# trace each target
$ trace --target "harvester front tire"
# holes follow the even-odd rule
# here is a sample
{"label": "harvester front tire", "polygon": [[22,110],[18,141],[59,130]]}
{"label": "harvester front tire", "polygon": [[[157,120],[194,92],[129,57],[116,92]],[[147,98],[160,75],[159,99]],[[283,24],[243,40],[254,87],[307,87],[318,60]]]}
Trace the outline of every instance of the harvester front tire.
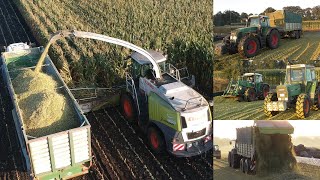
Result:
{"label": "harvester front tire", "polygon": [[277,94],[273,93],[274,94],[269,94],[265,97],[264,102],[264,112],[266,116],[271,117],[276,115],[277,113],[278,115],[278,111],[268,111],[267,108],[267,104],[270,102],[279,100],[277,98]]}
{"label": "harvester front tire", "polygon": [[148,141],[150,148],[151,146],[152,151],[156,153],[157,154],[159,154],[163,152],[165,148],[164,149],[165,145],[164,139],[160,131],[156,128],[152,126],[148,128],[148,134],[147,132],[148,137]]}
{"label": "harvester front tire", "polygon": [[256,98],[256,93],[254,89],[252,88],[248,88],[245,92],[244,97],[246,101],[250,102],[255,100]]}
{"label": "harvester front tire", "polygon": [[280,35],[278,31],[276,30],[272,30],[267,38],[267,43],[269,48],[271,49],[275,49],[279,47]]}
{"label": "harvester front tire", "polygon": [[249,58],[256,56],[258,52],[260,47],[258,39],[254,36],[252,35],[248,35],[244,37],[240,40],[240,41],[238,45],[238,51],[241,56]]}
{"label": "harvester front tire", "polygon": [[126,119],[130,122],[134,122],[136,118],[137,110],[136,112],[136,107],[133,99],[130,95],[126,94],[122,94],[120,99],[122,111],[125,118]]}
{"label": "harvester front tire", "polygon": [[297,99],[296,106],[296,113],[297,117],[303,119],[309,116],[310,112],[310,100],[308,95],[306,94],[300,94]]}

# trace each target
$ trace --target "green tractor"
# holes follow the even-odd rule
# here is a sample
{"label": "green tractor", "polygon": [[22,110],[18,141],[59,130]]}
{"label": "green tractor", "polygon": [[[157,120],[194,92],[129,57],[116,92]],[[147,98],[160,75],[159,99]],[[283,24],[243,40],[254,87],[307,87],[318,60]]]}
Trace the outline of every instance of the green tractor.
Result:
{"label": "green tractor", "polygon": [[294,65],[287,65],[286,70],[286,74],[285,83],[276,87],[276,93],[268,94],[264,101],[264,111],[267,116],[271,117],[275,115],[281,111],[285,111],[290,108],[295,108],[296,113],[297,117],[303,119],[309,116],[310,110],[312,108],[317,111],[320,106],[320,89],[318,80],[316,79],[315,68],[313,65],[299,64]]}
{"label": "green tractor", "polygon": [[240,101],[244,100],[245,101],[253,101],[257,99],[257,98],[262,100],[263,99],[268,95],[270,88],[270,87],[267,83],[263,83],[263,77],[261,74],[257,73],[245,73],[243,76],[236,81],[234,81],[231,79],[227,87],[227,88],[222,96],[228,98],[236,98]]}

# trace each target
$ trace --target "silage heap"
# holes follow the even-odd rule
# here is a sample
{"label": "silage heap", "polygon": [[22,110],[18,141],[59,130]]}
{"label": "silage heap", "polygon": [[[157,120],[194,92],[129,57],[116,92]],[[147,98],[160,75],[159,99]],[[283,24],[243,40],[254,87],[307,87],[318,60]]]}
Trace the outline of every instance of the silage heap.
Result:
{"label": "silage heap", "polygon": [[293,146],[291,140],[291,136],[284,134],[260,134],[256,128],[255,138],[257,158],[257,171],[260,174],[264,174],[276,172],[284,172],[296,170],[297,164],[296,160],[294,156]]}
{"label": "silage heap", "polygon": [[29,69],[20,71],[18,75],[12,81],[14,89],[18,99],[18,103],[23,117],[24,125],[27,134],[31,136],[39,137],[67,130],[73,128],[77,127],[77,123],[74,110],[71,105],[68,101],[62,94],[58,92],[59,90],[57,82],[50,76],[46,74],[41,72],[37,73]]}

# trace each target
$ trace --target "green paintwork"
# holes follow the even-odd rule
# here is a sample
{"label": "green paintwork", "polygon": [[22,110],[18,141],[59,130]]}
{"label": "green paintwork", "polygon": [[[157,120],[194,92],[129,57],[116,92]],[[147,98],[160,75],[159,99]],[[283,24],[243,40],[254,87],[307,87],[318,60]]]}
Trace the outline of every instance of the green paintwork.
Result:
{"label": "green paintwork", "polygon": [[75,176],[83,174],[82,169],[82,164],[77,164],[77,165],[72,167],[70,166],[61,170],[55,172],[40,174],[42,175],[35,177],[38,178],[40,180],[47,180],[58,179],[67,178],[69,176]]}
{"label": "green paintwork", "polygon": [[[177,131],[181,131],[180,114],[179,112],[175,111],[173,107],[172,107],[164,100],[156,94],[152,92],[148,95],[148,105],[149,115],[149,119],[160,122],[161,123]],[[168,120],[169,116],[171,118],[170,123]]]}

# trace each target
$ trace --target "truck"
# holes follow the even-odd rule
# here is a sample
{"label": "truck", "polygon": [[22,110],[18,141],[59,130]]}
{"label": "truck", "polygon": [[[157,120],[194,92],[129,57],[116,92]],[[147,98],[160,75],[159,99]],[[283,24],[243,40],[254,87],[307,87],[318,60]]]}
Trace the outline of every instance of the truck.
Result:
{"label": "truck", "polygon": [[32,136],[26,132],[27,130],[23,123],[24,121],[22,113],[22,108],[19,104],[12,84],[12,80],[17,72],[26,69],[33,69],[37,60],[43,51],[43,47],[38,47],[32,48],[22,43],[18,43],[7,46],[7,52],[2,53],[1,58],[1,75],[6,85],[7,90],[12,102],[12,115],[19,144],[19,150],[22,154],[23,160],[23,165],[26,171],[30,174],[30,178],[35,179],[67,179],[88,173],[92,163],[91,144],[91,128],[90,124],[77,103],[66,84],[64,82],[50,58],[49,56],[46,56],[44,60],[45,64],[41,66],[44,72],[54,78],[59,84],[64,97],[70,101],[72,109],[76,114],[78,126],[68,130],[39,137]]}
{"label": "truck", "polygon": [[[210,105],[204,97],[185,83],[193,84],[194,82],[192,75],[184,76],[180,69],[174,68],[165,62],[166,58],[161,53],[154,51],[148,51],[125,41],[99,34],[88,32],[74,31],[61,31],[52,36],[44,51],[47,52],[51,44],[58,39],[65,37],[75,37],[95,39],[123,46],[132,50],[133,52],[126,61],[126,66],[125,87],[120,96],[120,106],[124,116],[129,122],[137,124],[143,132],[152,151],[156,153],[161,153],[167,151],[177,157],[188,157],[198,155],[212,149],[213,145],[212,140],[213,132]],[[41,55],[39,62],[43,61],[44,56]]]}
{"label": "truck", "polygon": [[290,37],[300,38],[302,33],[302,17],[298,14],[283,10],[284,11],[277,11],[273,13],[269,13],[265,15],[253,15],[249,16],[247,20],[246,27],[241,28],[231,31],[230,35],[229,35],[224,38],[222,43],[218,43],[215,48],[215,54],[222,55],[228,53],[233,54],[238,52],[241,56],[249,58],[253,57],[257,55],[260,49],[267,47],[274,49],[278,48],[280,39],[281,38],[289,35]]}
{"label": "truck", "polygon": [[[270,144],[271,148],[265,147],[265,151],[276,151],[278,147],[276,145],[277,138],[280,137],[288,136],[294,132],[293,126],[287,121],[276,121],[260,120],[256,120],[253,126],[248,127],[236,128],[236,140],[234,140],[234,146],[228,154],[228,161],[229,167],[236,168],[240,168],[240,171],[247,174],[255,174],[256,172],[259,161],[258,152],[258,147],[257,143],[263,143],[261,142],[257,142],[256,139],[257,135],[264,135],[269,136],[270,140]],[[273,166],[271,163],[267,166]],[[271,137],[277,135],[278,137]],[[278,152],[274,152],[275,154]],[[232,142],[229,143],[232,144]]]}
{"label": "truck", "polygon": [[276,87],[276,92],[267,95],[264,101],[264,112],[266,116],[271,117],[279,113],[279,112],[286,111],[291,108],[295,108],[296,116],[299,118],[303,119],[309,116],[311,109],[318,110],[320,107],[320,88],[319,83],[316,77],[315,69],[314,65],[300,64],[290,64],[286,66],[286,75],[284,84],[281,84]]}
{"label": "truck", "polygon": [[222,97],[229,98],[236,98],[240,101],[249,101],[247,102],[253,101],[258,99],[262,99],[262,100],[268,95],[270,88],[268,84],[263,82],[263,77],[261,74],[257,73],[245,73],[236,81],[235,82],[232,78],[230,81],[227,87],[222,96]]}

